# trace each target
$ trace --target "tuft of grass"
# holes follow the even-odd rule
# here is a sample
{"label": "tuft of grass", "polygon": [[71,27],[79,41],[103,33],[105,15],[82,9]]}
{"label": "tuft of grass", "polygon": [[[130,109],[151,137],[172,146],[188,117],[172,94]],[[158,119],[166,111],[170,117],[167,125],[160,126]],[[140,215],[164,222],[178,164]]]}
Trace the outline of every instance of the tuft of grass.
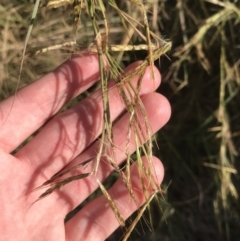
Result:
{"label": "tuft of grass", "polygon": [[[79,29],[80,24],[84,27],[80,33],[84,33],[85,28],[90,29],[93,37],[88,47],[88,51],[98,53],[100,76],[100,83],[103,101],[103,123],[99,149],[96,157],[90,160],[93,164],[93,170],[89,173],[72,176],[72,170],[79,168],[80,164],[66,171],[57,173],[38,188],[46,187],[47,189],[36,201],[40,200],[73,181],[85,178],[91,175],[96,179],[102,193],[105,197],[121,226],[125,226],[124,218],[104,185],[98,180],[97,176],[100,162],[104,160],[119,174],[127,188],[131,197],[139,209],[140,208],[138,199],[134,192],[131,182],[131,165],[133,161],[130,150],[130,144],[132,139],[136,148],[136,160],[142,191],[143,191],[146,203],[127,230],[123,240],[127,239],[137,223],[150,202],[157,194],[161,194],[161,190],[154,178],[155,174],[154,167],[152,164],[152,135],[146,112],[140,97],[141,82],[146,69],[149,66],[153,68],[155,59],[156,60],[171,49],[171,43],[164,40],[150,30],[148,17],[149,17],[148,5],[139,0],[129,0],[120,8],[115,0],[101,1],[103,0],[78,0],[70,2],[68,1],[47,1],[45,4],[37,0],[33,6],[30,23],[26,35],[23,47],[22,58],[20,62],[20,68],[16,84],[16,92],[19,84],[24,73],[24,65],[26,56],[30,59],[34,56],[64,47],[70,47],[70,51],[69,58],[76,51],[76,47],[79,36]],[[72,26],[72,40],[56,44],[28,53],[27,52],[31,37],[34,33],[34,26],[38,19],[38,15],[42,8],[48,9],[63,7],[65,5],[71,4],[73,17]],[[114,80],[125,105],[126,112],[129,112],[129,127],[126,134],[127,142],[125,149],[122,150],[126,155],[127,160],[123,169],[119,166],[115,157],[115,149],[112,131],[113,124],[111,120],[111,114],[109,106],[108,91],[108,83],[110,79]],[[126,50],[134,52],[139,50],[146,50],[147,56],[139,66],[129,73],[124,73],[121,63],[118,61]],[[112,25],[109,17],[106,16],[108,10],[117,20],[116,26],[120,27],[127,32],[127,29],[132,29],[132,34],[128,38],[124,45],[116,43],[111,43],[109,39],[115,40],[112,35],[110,26]],[[141,154],[142,153],[148,158],[148,166],[143,165]],[[139,44],[129,44],[132,40],[133,36],[137,36]],[[139,79],[136,88],[131,81],[137,75]],[[130,13],[134,9],[139,19],[132,17]],[[114,51],[122,53],[115,59]],[[149,180],[147,185],[144,180]],[[139,121],[143,119],[144,124]],[[152,77],[154,78],[153,70]]]}
{"label": "tuft of grass", "polygon": [[[134,54],[121,51],[116,53],[111,50],[115,47],[143,45],[145,58],[141,67],[132,73],[141,75],[146,67],[150,65],[168,50],[170,46],[166,39],[171,39],[172,49],[167,58],[161,60],[159,67],[163,75],[163,83],[159,91],[167,96],[172,106],[172,117],[169,123],[156,137],[159,149],[153,147],[153,153],[162,159],[166,170],[165,180],[162,186],[165,201],[161,200],[153,202],[150,209],[145,206],[129,219],[135,228],[130,223],[126,239],[132,230],[131,240],[139,240],[140,235],[145,240],[205,240],[238,240],[240,214],[239,209],[239,161],[240,132],[239,128],[240,52],[239,24],[240,20],[240,0],[204,0],[188,1],[184,0],[164,1],[150,1],[142,2],[138,0],[124,1],[58,1],[41,1],[27,47],[19,87],[23,86],[54,68],[79,49],[89,48],[89,51],[98,51],[100,59],[105,54],[112,71],[107,75],[101,62],[102,75],[101,83],[106,113],[102,143],[92,175],[96,173],[101,157],[106,151],[106,146],[114,148],[111,138],[111,124],[109,117],[106,83],[110,77],[115,78],[127,110],[132,117],[130,121],[136,128],[131,134],[135,136],[137,146],[141,145],[143,137],[149,139],[143,149],[135,154],[140,167],[141,153],[147,154],[150,161],[152,153],[151,133],[146,122],[146,132],[142,133],[139,130],[136,112],[144,117],[145,113],[138,96],[138,89],[131,87],[131,74],[122,77],[122,83],[117,81],[117,76],[122,75],[123,66],[142,55],[142,51],[134,51]],[[31,1],[3,1],[0,5],[1,51],[0,68],[1,100],[15,92],[18,80],[18,69],[26,36],[34,5]],[[109,163],[128,185],[130,171],[124,177],[121,169],[114,164],[114,153],[107,153]],[[148,222],[141,222],[134,226],[145,209],[151,212],[150,219],[155,232],[148,231]],[[108,195],[106,185],[103,185],[102,190],[120,221],[121,215]],[[120,229],[107,240],[115,240],[122,236]],[[56,182],[62,173],[51,178],[53,189]],[[132,157],[129,153],[126,160],[129,165],[132,161]],[[130,92],[124,93],[123,82]],[[146,206],[151,199],[151,195],[146,197]],[[131,194],[131,186],[127,185],[134,201],[135,196]],[[91,21],[90,16],[98,17]],[[159,204],[163,213],[159,212]],[[65,182],[71,181],[71,176]],[[153,190],[159,191],[155,186]],[[149,214],[143,214],[144,218]]]}

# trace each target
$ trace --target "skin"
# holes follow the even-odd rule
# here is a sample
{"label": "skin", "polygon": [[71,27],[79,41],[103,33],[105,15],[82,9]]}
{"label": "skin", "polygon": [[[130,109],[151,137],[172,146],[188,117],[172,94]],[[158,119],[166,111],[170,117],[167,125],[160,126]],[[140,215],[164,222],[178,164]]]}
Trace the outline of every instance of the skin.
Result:
{"label": "skin", "polygon": [[[87,204],[83,209],[68,222],[64,224],[64,219],[67,213],[88,197],[97,187],[96,177],[92,176],[71,183],[54,193],[39,201],[35,202],[45,189],[33,191],[57,172],[67,166],[72,166],[96,156],[98,144],[97,138],[101,132],[102,124],[102,108],[101,95],[98,90],[70,109],[55,115],[61,108],[73,98],[87,89],[99,80],[99,73],[98,60],[96,55],[89,56],[84,54],[67,61],[55,70],[18,91],[16,95],[5,100],[0,105],[0,206],[0,240],[18,240],[22,241],[31,240],[37,241],[42,240],[67,240],[71,241],[80,240],[105,240],[119,225],[105,198],[101,196]],[[169,121],[170,113],[170,106],[166,98],[154,91],[160,85],[161,79],[158,69],[154,69],[156,79],[152,80],[152,75],[150,67],[144,75],[141,93],[141,97],[147,112],[153,134]],[[109,191],[126,220],[137,208],[131,199],[122,181],[118,180]],[[116,123],[113,131],[116,148],[116,157],[119,164],[124,161],[125,156],[123,151],[126,144],[126,134],[128,126],[129,116],[125,114]],[[123,112],[124,105],[115,86],[111,82],[110,99],[110,109],[113,120]],[[133,164],[132,171],[132,182],[140,203],[143,204],[144,200],[140,187],[137,171]],[[101,181],[105,180],[111,172],[111,168],[106,162],[101,161],[97,178]],[[160,184],[163,178],[164,169],[160,161],[155,156],[153,159],[157,180]],[[39,129],[38,134],[26,145],[19,149],[15,155],[11,154],[22,142]],[[81,173],[91,172],[93,165],[89,164],[74,172]],[[128,67],[126,72],[140,64],[137,62]],[[134,146],[130,145],[130,150],[134,152]],[[132,81],[136,83],[137,77]]]}

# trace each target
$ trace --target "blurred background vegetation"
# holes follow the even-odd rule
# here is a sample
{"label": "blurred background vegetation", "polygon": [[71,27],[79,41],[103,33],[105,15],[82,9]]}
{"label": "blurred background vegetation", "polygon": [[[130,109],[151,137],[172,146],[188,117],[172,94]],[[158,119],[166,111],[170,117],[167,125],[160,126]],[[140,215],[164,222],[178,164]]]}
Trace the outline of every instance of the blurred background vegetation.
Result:
{"label": "blurred background vegetation", "polygon": [[[152,207],[152,217],[154,225],[154,232],[150,231],[142,221],[132,235],[131,240],[154,240],[199,241],[226,240],[230,241],[239,240],[240,228],[239,175],[240,161],[239,157],[240,149],[240,44],[240,0],[150,0],[146,2],[149,13],[151,29],[164,39],[172,41],[173,46],[167,57],[163,57],[156,63],[162,74],[163,83],[158,91],[168,98],[172,107],[172,116],[168,124],[158,133],[157,138],[159,149],[155,148],[154,153],[161,158],[165,168],[165,177],[162,187],[165,192],[164,199],[161,203],[162,211],[158,211],[157,205],[153,202]],[[17,87],[17,81],[23,46],[31,17],[34,1],[21,0],[13,1],[2,0],[0,4],[0,77],[1,101],[14,93]],[[71,0],[59,1],[59,6],[50,8],[46,6],[49,1],[42,1],[42,6],[39,10],[28,44],[27,51],[55,45],[73,40],[72,29],[73,9]],[[53,69],[69,57],[69,49],[62,48],[25,58],[21,79],[19,86],[20,88]],[[117,42],[124,34],[125,30],[118,25],[119,19],[109,12],[108,16],[111,21],[111,27],[110,31],[113,35],[113,43]],[[84,22],[79,28],[82,46],[87,46],[93,35],[88,22]],[[127,64],[142,57],[142,53],[132,55],[123,55],[123,63]],[[119,240],[124,231],[119,229],[107,240]],[[118,1],[119,7],[124,2]],[[138,42],[138,38],[133,41]]]}

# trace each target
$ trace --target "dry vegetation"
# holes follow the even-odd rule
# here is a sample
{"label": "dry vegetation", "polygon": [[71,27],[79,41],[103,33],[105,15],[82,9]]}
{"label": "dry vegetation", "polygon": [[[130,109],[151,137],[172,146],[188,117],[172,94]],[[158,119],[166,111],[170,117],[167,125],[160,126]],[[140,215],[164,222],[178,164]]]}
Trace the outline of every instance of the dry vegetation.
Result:
{"label": "dry vegetation", "polygon": [[[140,222],[133,233],[131,240],[170,240],[188,241],[197,240],[239,240],[240,216],[239,195],[239,178],[240,126],[240,93],[240,1],[214,0],[204,0],[146,1],[142,6],[139,1],[115,1],[104,1],[104,6],[100,4],[94,11],[99,18],[93,23],[89,17],[90,7],[82,3],[86,1],[80,1],[82,8],[73,8],[73,1],[54,1],[55,5],[49,5],[52,1],[41,1],[31,34],[28,41],[20,82],[17,82],[24,43],[30,24],[34,5],[34,1],[12,1],[2,0],[0,6],[1,49],[0,70],[1,100],[12,94],[16,89],[29,83],[33,80],[53,69],[70,56],[71,52],[91,46],[90,50],[100,54],[103,46],[117,45],[144,44],[142,51],[131,53],[119,52],[115,53],[106,47],[103,52],[108,56],[108,60],[113,70],[110,74],[115,79],[120,75],[124,65],[137,59],[146,57],[145,65],[136,72],[141,75],[147,65],[151,64],[170,48],[168,38],[172,43],[172,49],[167,58],[163,56],[160,61],[155,61],[163,75],[163,83],[159,91],[167,96],[172,106],[172,117],[167,126],[163,128],[156,138],[160,149],[154,148],[153,152],[162,159],[166,170],[165,180],[163,184],[164,198],[160,202],[162,211],[159,210],[159,202],[152,202],[150,217],[153,223],[154,232],[149,231],[144,222]],[[111,123],[106,115],[105,135],[111,138]],[[142,151],[151,159],[151,141],[148,141]],[[136,135],[140,144],[142,136],[137,125],[137,115],[132,118],[136,126]],[[124,230],[120,229],[108,240],[118,240]],[[138,114],[145,115],[141,103],[137,102]],[[132,115],[132,107],[126,99],[126,110]],[[107,20],[111,18],[111,24],[104,22],[104,7],[107,12]],[[104,94],[107,76],[101,78]],[[108,39],[101,38],[98,32],[109,34]],[[124,177],[120,170],[114,168],[127,183],[128,176]],[[140,21],[146,12],[148,23]],[[120,223],[121,215],[112,204]],[[137,94],[130,97],[131,102],[138,100]],[[81,9],[81,24],[76,20]],[[130,84],[131,74],[124,81]],[[154,191],[161,191],[152,183]],[[111,204],[115,202],[105,193]],[[49,180],[54,183],[59,176]],[[153,33],[148,31],[148,24]],[[130,194],[132,186],[128,186]],[[137,214],[130,219],[135,220]],[[103,194],[106,189],[102,186]],[[129,18],[125,13],[131,14]],[[145,198],[151,199],[152,195]],[[76,101],[83,97],[78,97]]]}

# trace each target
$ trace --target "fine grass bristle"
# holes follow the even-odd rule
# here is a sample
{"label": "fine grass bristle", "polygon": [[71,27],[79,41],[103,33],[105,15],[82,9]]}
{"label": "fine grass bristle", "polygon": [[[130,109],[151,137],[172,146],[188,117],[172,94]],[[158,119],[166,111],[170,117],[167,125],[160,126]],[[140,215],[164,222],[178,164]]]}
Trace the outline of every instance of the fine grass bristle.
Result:
{"label": "fine grass bristle", "polygon": [[[239,126],[240,114],[239,109],[240,97],[240,40],[239,36],[240,22],[240,1],[207,0],[185,1],[150,1],[130,0],[124,1],[104,0],[72,0],[36,1],[32,4],[24,2],[3,0],[0,4],[0,14],[5,21],[0,21],[1,34],[0,41],[1,50],[0,67],[1,101],[16,92],[20,88],[55,68],[73,54],[79,53],[83,50],[96,53],[99,57],[100,83],[104,109],[103,124],[99,149],[96,157],[67,170],[57,173],[41,186],[48,188],[38,199],[42,199],[69,182],[91,176],[95,178],[101,161],[106,162],[123,181],[133,201],[139,208],[138,212],[124,223],[121,212],[108,192],[109,183],[102,184],[96,179],[102,191],[120,224],[125,224],[126,228],[120,228],[108,241],[123,239],[139,240],[139,234],[145,240],[174,240],[183,241],[202,240],[206,241],[219,240],[238,240],[239,224],[239,160],[240,133]],[[139,95],[143,73],[150,66],[159,65],[162,76],[162,84],[158,91],[166,95],[172,105],[172,117],[169,123],[153,138],[147,115]],[[116,162],[114,140],[112,140],[112,126],[108,95],[111,90],[106,87],[110,79],[114,80],[129,116],[129,127],[126,135],[127,143],[125,147],[126,163],[120,167]],[[146,204],[140,207],[131,183],[131,165],[134,161],[139,170],[140,181]],[[155,180],[155,171],[151,163],[152,155],[160,156],[165,168],[165,179],[160,189]],[[92,172],[76,176],[71,173],[89,162],[94,164]],[[141,58],[143,63],[127,74],[122,71],[126,65]],[[129,152],[132,139],[138,150],[133,154]],[[150,165],[146,168],[142,162],[142,155],[146,156]],[[138,76],[139,80],[136,88],[131,81],[134,76]],[[67,106],[70,107],[83,97],[79,97]],[[154,145],[155,140],[159,149]]]}

